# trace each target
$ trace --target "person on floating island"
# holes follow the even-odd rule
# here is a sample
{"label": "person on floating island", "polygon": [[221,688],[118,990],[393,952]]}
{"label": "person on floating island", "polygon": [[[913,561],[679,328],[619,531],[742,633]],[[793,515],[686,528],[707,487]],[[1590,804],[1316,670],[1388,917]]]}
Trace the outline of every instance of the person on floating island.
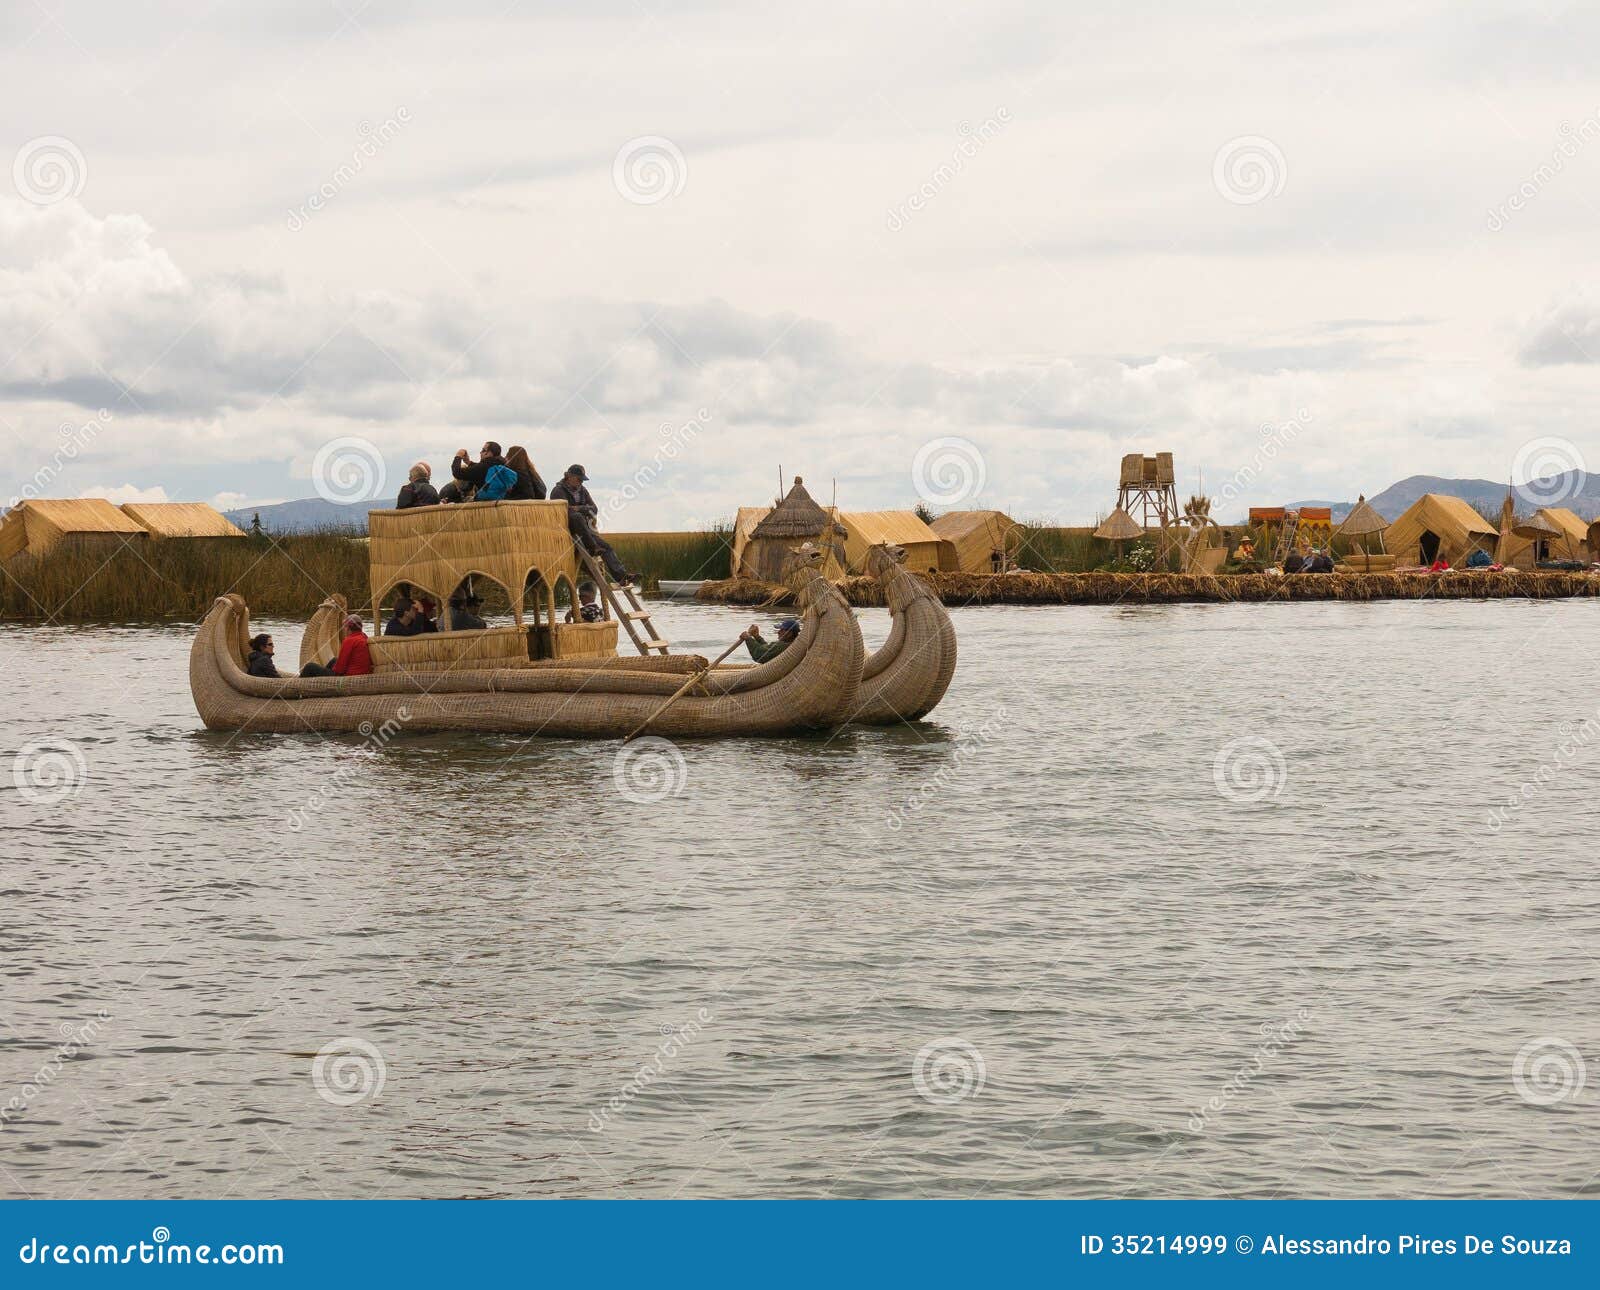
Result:
{"label": "person on floating island", "polygon": [[1286,574],[1295,574],[1308,571],[1309,560],[1297,550],[1292,550],[1283,562],[1282,571]]}
{"label": "person on floating island", "polygon": [[1428,572],[1433,573],[1442,573],[1450,570],[1451,566],[1447,559],[1441,553],[1433,562],[1429,567]]}
{"label": "person on floating island", "polygon": [[787,617],[776,626],[776,641],[768,642],[763,639],[759,625],[754,624],[741,635],[754,662],[764,663],[777,657],[797,639],[800,631],[800,621]]}
{"label": "person on floating island", "polygon": [[1247,533],[1240,541],[1239,545],[1234,554],[1234,559],[1242,563],[1256,561],[1256,552],[1253,538]]}
{"label": "person on floating island", "polygon": [[1304,571],[1308,573],[1334,573],[1334,563],[1330,555],[1320,548],[1313,548],[1312,554],[1306,561],[1304,565]]}

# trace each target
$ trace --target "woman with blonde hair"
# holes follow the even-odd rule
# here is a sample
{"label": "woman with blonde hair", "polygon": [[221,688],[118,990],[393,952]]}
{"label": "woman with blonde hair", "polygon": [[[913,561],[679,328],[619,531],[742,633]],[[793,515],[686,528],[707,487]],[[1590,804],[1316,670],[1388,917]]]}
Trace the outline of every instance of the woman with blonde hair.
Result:
{"label": "woman with blonde hair", "polygon": [[419,461],[411,467],[407,483],[400,489],[395,509],[404,509],[438,504],[441,499],[431,483],[431,467],[425,462]]}

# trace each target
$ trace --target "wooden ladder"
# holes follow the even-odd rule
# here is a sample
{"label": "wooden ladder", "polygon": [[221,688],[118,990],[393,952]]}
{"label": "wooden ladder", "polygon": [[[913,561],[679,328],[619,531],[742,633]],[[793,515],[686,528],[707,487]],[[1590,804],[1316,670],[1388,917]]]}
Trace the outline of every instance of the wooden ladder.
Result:
{"label": "wooden ladder", "polygon": [[621,623],[641,655],[649,655],[653,650],[665,655],[669,653],[669,642],[660,636],[633,586],[618,587],[611,582],[602,564],[579,543],[575,541],[574,546],[582,565],[617,619]]}
{"label": "wooden ladder", "polygon": [[1279,542],[1274,557],[1274,563],[1281,565],[1291,551],[1296,550],[1300,524],[1299,511],[1287,511],[1281,528]]}

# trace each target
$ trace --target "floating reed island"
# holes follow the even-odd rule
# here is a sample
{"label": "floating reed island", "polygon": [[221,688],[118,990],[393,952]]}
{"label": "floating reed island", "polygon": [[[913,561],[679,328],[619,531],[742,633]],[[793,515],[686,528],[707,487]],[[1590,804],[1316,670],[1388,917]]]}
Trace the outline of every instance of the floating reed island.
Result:
{"label": "floating reed island", "polygon": [[[916,574],[946,606],[997,604],[1021,605],[1205,603],[1527,598],[1548,599],[1600,596],[1600,573],[1504,570],[1491,572],[1399,573],[1339,573],[1315,575],[1128,573],[1016,573],[993,574],[934,573]],[[792,593],[780,585],[744,578],[703,583],[697,598],[710,603],[750,606],[793,604]],[[840,592],[853,607],[882,607],[887,603],[884,585],[874,577],[851,577],[836,583]]]}

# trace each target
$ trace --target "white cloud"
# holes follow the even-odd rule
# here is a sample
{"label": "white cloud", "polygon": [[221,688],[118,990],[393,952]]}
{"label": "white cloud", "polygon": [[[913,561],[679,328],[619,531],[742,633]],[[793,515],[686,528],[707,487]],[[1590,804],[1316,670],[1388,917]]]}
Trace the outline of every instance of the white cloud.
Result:
{"label": "white cloud", "polygon": [[120,485],[115,487],[95,486],[84,489],[79,496],[86,498],[102,498],[116,505],[131,502],[162,503],[170,500],[163,487],[158,486],[143,488],[132,485]]}

